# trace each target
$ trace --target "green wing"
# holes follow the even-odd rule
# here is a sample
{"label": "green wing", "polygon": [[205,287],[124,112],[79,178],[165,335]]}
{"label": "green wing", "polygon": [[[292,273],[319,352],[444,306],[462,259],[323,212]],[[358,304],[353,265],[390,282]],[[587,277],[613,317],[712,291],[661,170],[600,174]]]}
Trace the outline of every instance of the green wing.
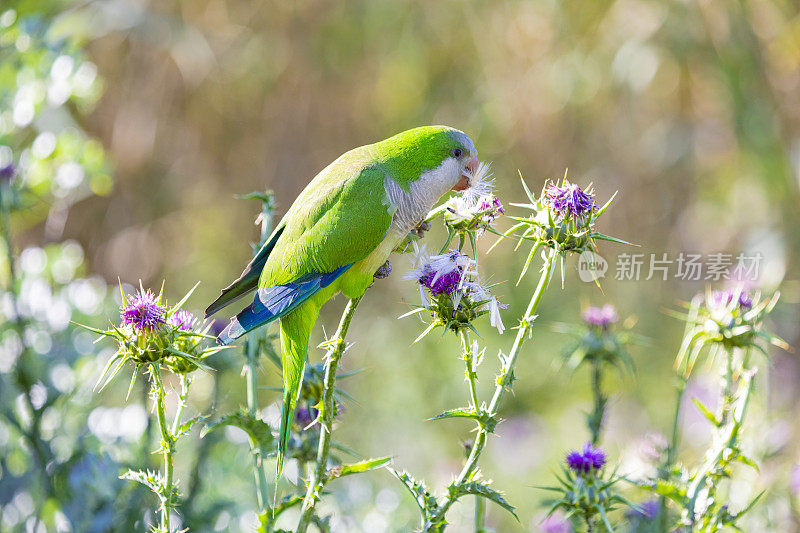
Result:
{"label": "green wing", "polygon": [[380,167],[355,164],[351,152],[341,157],[320,173],[298,197],[279,225],[283,230],[265,262],[258,285],[262,288],[291,283],[310,275],[327,273],[366,258],[382,241],[390,225],[394,211],[390,208],[384,187],[385,174]]}

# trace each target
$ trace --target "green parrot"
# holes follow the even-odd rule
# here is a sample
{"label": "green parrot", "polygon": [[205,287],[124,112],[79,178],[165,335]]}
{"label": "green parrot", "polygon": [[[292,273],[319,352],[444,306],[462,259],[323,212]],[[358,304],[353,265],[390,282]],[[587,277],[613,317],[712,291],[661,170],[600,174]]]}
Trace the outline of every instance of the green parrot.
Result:
{"label": "green parrot", "polygon": [[253,302],[233,318],[216,340],[225,345],[260,326],[279,319],[284,388],[277,471],[280,476],[288,443],[289,430],[303,379],[309,337],[322,306],[339,292],[352,299],[361,296],[372,282],[376,270],[384,264],[391,253],[424,218],[441,196],[450,191],[468,189],[478,166],[477,152],[471,139],[458,129],[442,126],[426,126],[405,131],[385,140],[346,152],[316,175],[301,193],[238,279],[228,286],[206,310],[206,318],[252,291],[256,291]]}

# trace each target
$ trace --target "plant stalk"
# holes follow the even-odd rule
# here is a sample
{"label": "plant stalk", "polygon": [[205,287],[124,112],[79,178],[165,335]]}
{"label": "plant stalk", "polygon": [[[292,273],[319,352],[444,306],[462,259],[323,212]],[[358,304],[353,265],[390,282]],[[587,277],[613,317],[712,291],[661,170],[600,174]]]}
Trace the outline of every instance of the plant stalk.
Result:
{"label": "plant stalk", "polygon": [[[674,412],[672,424],[670,440],[666,452],[665,462],[662,466],[660,474],[661,479],[667,480],[674,464],[677,458],[677,453],[680,435],[680,428],[679,424],[680,416],[680,410],[687,381],[682,375],[678,374],[678,382]],[[659,529],[660,533],[668,533],[669,529],[667,500],[666,496],[659,497]]]}
{"label": "plant stalk", "polygon": [[602,428],[602,423],[605,411],[606,399],[602,392],[602,374],[601,361],[596,360],[592,360],[592,388],[594,403],[593,413],[589,419],[589,427],[591,435],[591,443],[596,446],[599,445]]}
{"label": "plant stalk", "polygon": [[161,494],[162,502],[161,529],[166,533],[171,533],[170,518],[170,512],[173,506],[173,463],[174,439],[166,422],[165,403],[166,391],[165,391],[160,368],[157,363],[151,363],[151,369],[153,380],[153,388],[156,398],[156,404],[157,418],[162,438],[161,446],[164,459],[164,488],[165,494]]}
{"label": "plant stalk", "polygon": [[[513,381],[513,369],[525,339],[531,331],[535,315],[545,290],[549,285],[552,278],[557,251],[550,250],[543,265],[539,281],[522,319],[510,352],[504,361],[495,389],[492,399],[487,409],[489,416],[496,416],[502,397]],[[478,430],[472,450],[462,470],[453,485],[458,486],[468,481],[476,470],[478,461],[487,441],[488,435],[488,428],[481,426]],[[451,495],[440,508],[437,519],[442,519],[457,498]]]}
{"label": "plant stalk", "polygon": [[326,355],[323,396],[320,415],[321,424],[315,469],[310,480],[306,494],[303,500],[302,510],[296,533],[305,533],[313,519],[314,508],[327,479],[327,466],[332,439],[333,427],[336,411],[335,399],[336,385],[336,374],[339,362],[346,348],[345,338],[356,309],[363,295],[349,301],[343,312],[335,337],[328,342],[328,351]]}

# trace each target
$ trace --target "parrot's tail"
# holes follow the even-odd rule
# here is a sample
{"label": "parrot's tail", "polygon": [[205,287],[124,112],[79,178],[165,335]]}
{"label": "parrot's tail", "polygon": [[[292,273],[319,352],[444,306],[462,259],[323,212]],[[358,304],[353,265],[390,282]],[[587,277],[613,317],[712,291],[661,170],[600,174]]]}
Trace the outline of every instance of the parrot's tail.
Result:
{"label": "parrot's tail", "polygon": [[319,310],[313,303],[309,303],[280,318],[280,332],[282,348],[282,358],[284,389],[277,462],[277,478],[282,474],[283,465],[287,450],[291,425],[303,380],[309,336],[318,315]]}

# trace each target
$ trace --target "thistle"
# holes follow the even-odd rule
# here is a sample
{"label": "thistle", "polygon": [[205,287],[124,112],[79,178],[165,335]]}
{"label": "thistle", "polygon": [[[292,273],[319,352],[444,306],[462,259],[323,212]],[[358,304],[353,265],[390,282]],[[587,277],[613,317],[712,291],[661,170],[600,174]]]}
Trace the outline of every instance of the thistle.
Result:
{"label": "thistle", "polygon": [[573,336],[576,340],[565,348],[564,357],[566,365],[574,371],[585,365],[590,367],[594,406],[592,411],[586,415],[587,425],[591,434],[591,442],[595,444],[599,443],[608,398],[602,389],[603,377],[606,367],[611,366],[624,370],[633,371],[633,362],[625,347],[630,343],[635,342],[643,343],[643,340],[624,329],[619,331],[612,327],[619,319],[616,309],[610,303],[600,307],[587,307],[582,313],[583,326],[575,326],[564,324],[556,324],[555,330]]}
{"label": "thistle", "polygon": [[559,485],[538,488],[560,494],[558,498],[551,501],[547,516],[551,516],[557,511],[562,511],[567,518],[584,522],[589,532],[594,531],[598,524],[610,533],[614,531],[607,515],[621,506],[636,507],[616,492],[615,486],[622,478],[613,473],[606,473],[607,455],[603,450],[587,442],[582,449],[569,452],[566,456],[561,468],[561,476],[557,476]]}
{"label": "thistle", "polygon": [[676,368],[686,379],[690,376],[704,348],[709,348],[709,364],[713,364],[721,352],[737,349],[748,351],[754,349],[766,355],[765,344],[771,344],[784,349],[788,349],[788,344],[777,336],[763,330],[763,321],[774,308],[780,297],[780,293],[776,292],[769,298],[764,297],[758,292],[752,293],[741,287],[717,291],[707,290],[705,294],[696,296],[689,305],[686,313],[670,313],[676,317],[685,320],[687,325],[687,331],[676,361]]}
{"label": "thistle", "polygon": [[488,313],[490,317],[490,324],[501,333],[505,330],[499,310],[506,308],[479,279],[475,261],[459,251],[452,250],[447,253],[431,257],[426,256],[423,251],[418,253],[419,266],[408,273],[406,278],[415,280],[418,284],[422,305],[404,316],[429,311],[432,318],[428,328],[417,338],[415,343],[438,326],[456,332],[464,328],[474,329],[472,322],[479,317]]}
{"label": "thistle", "polygon": [[[662,497],[659,520],[664,528],[668,525],[667,501],[671,500],[678,505],[681,512],[680,524],[700,532],[715,532],[730,527],[736,528],[740,517],[751,510],[760,498],[760,493],[738,512],[733,512],[724,501],[717,498],[717,492],[724,479],[733,477],[733,467],[735,463],[757,468],[755,461],[746,455],[740,446],[740,437],[755,383],[754,378],[758,369],[753,365],[751,354],[754,350],[766,354],[766,344],[789,348],[784,341],[763,329],[763,322],[778,302],[779,293],[765,299],[740,287],[714,291],[710,289],[692,300],[685,314],[673,313],[686,321],[685,334],[674,366],[680,379],[673,422],[673,432],[666,459],[660,470],[658,479],[642,484]],[[713,438],[703,463],[694,469],[675,465],[679,435],[678,423],[681,401],[686,383],[703,353],[708,353],[707,365],[716,366],[721,378],[721,399],[716,413],[695,399],[695,405],[712,425]]]}
{"label": "thistle", "polygon": [[[190,373],[199,368],[207,368],[203,361],[207,357],[222,350],[220,346],[205,347],[205,341],[213,338],[207,334],[212,324],[200,325],[191,312],[181,309],[197,286],[196,284],[175,306],[170,306],[163,300],[163,287],[157,296],[140,286],[140,290],[127,297],[121,288],[120,327],[111,324],[109,331],[81,326],[103,337],[117,341],[118,349],[106,366],[98,382],[102,390],[118,373],[128,361],[135,366],[128,390],[128,395],[138,374],[143,368],[150,377],[151,388],[150,395],[154,404],[161,437],[161,450],[164,460],[164,472],[156,473],[130,470],[120,477],[148,486],[160,501],[161,521],[154,531],[172,533],[170,514],[179,504],[180,495],[173,474],[173,458],[179,438],[189,431],[195,423],[205,417],[196,417],[186,422],[182,421],[183,410],[186,406],[191,378]],[[166,411],[167,390],[164,383],[163,370],[169,370],[179,376],[178,404],[172,423],[168,426]]]}
{"label": "thistle", "polygon": [[497,218],[505,213],[505,209],[501,202],[492,192],[494,181],[491,177],[490,164],[481,162],[475,172],[471,174],[470,179],[472,186],[461,194],[453,197],[430,214],[426,220],[430,220],[439,214],[443,214],[444,224],[448,232],[448,236],[441,249],[440,253],[444,253],[450,246],[455,236],[459,237],[459,250],[463,249],[465,242],[470,241],[473,257],[477,257],[477,239],[486,231],[500,235],[494,228]]}
{"label": "thistle", "polygon": [[199,329],[194,328],[195,321],[190,312],[181,309],[197,286],[193,287],[175,306],[169,307],[163,300],[163,287],[157,296],[142,287],[132,295],[126,296],[120,285],[122,304],[120,308],[120,326],[111,323],[107,331],[80,325],[85,329],[117,342],[118,349],[107,364],[96,385],[102,390],[121,370],[128,361],[134,365],[129,391],[139,372],[145,365],[156,364],[163,365],[176,373],[185,374],[199,368],[208,369],[203,360],[224,348],[216,346],[208,346],[204,341],[214,339],[208,334],[210,323]]}
{"label": "thistle", "polygon": [[595,195],[590,187],[585,190],[570,182],[565,178],[560,182],[546,181],[538,197],[533,194],[522,179],[522,184],[529,203],[509,204],[530,210],[530,215],[526,217],[508,216],[517,223],[501,235],[501,239],[512,235],[518,238],[517,249],[525,240],[532,244],[517,284],[522,280],[538,250],[546,248],[552,250],[560,257],[562,282],[563,283],[566,256],[571,253],[579,254],[589,250],[596,251],[596,241],[603,240],[626,244],[627,242],[595,231],[594,224],[612,202],[616,194],[599,208],[595,202]]}

